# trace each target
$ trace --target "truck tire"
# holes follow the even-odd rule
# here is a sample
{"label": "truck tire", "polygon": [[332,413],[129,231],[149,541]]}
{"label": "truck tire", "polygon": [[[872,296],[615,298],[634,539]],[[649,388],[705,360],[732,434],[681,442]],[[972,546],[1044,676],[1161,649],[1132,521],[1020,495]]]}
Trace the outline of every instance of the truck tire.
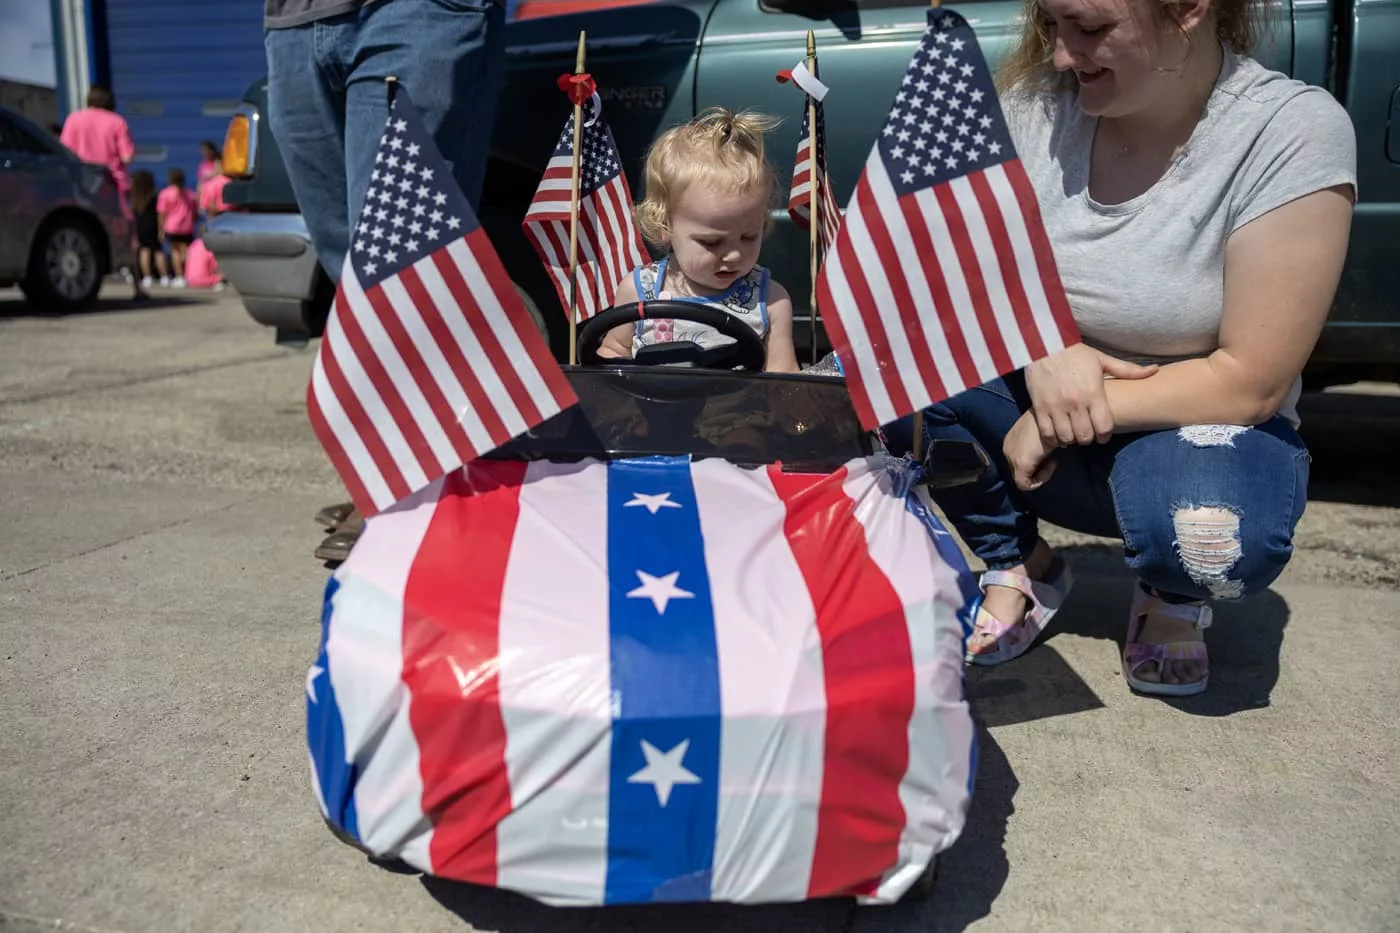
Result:
{"label": "truck tire", "polygon": [[52,218],[42,225],[32,245],[26,277],[21,284],[22,291],[31,304],[45,312],[69,312],[89,308],[94,305],[106,273],[102,238],[92,221],[79,215],[68,214]]}

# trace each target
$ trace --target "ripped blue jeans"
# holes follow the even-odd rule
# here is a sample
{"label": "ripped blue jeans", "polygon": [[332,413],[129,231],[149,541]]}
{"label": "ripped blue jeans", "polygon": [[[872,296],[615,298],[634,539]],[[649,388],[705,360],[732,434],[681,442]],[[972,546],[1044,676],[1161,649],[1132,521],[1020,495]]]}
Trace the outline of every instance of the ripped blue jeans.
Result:
{"label": "ripped blue jeans", "polygon": [[[991,466],[972,484],[930,491],[969,548],[992,570],[1022,564],[1036,546],[1039,520],[1078,532],[1122,539],[1126,563],[1142,584],[1170,601],[1240,599],[1263,591],[1279,576],[1291,556],[1293,533],[1306,505],[1310,458],[1302,439],[1288,422],[1279,416],[1254,428],[1214,425],[1115,436],[1107,443],[1062,448],[1054,454],[1058,465],[1046,485],[1030,493],[1017,489],[1002,451],[1003,438],[1031,403],[1020,371],[927,408],[924,417],[925,451],[935,438],[973,442],[985,452]],[[890,447],[900,454],[912,442],[912,417],[885,427]]]}

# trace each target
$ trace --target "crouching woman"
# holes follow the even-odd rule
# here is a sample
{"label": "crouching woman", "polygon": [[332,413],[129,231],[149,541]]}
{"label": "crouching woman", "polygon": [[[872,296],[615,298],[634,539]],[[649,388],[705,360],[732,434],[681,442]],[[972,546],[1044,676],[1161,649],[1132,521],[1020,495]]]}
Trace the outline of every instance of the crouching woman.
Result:
{"label": "crouching woman", "polygon": [[[1297,432],[1300,376],[1328,314],[1343,266],[1355,196],[1355,134],[1346,112],[1326,92],[1265,68],[1252,57],[1262,5],[1245,0],[1027,0],[1025,35],[1001,62],[1002,103],[1017,149],[1030,176],[1083,343],[924,411],[925,438],[972,441],[986,452],[992,465],[975,484],[936,491],[934,497],[969,548],[985,563],[984,598],[968,648],[970,662],[996,665],[1024,653],[1063,601],[1070,584],[1069,568],[1038,534],[1038,521],[1122,540],[1127,565],[1137,578],[1122,663],[1128,685],[1143,693],[1185,695],[1206,689],[1209,668],[1202,631],[1211,621],[1211,601],[1241,599],[1263,591],[1290,559],[1292,534],[1306,503],[1309,456]],[[910,444],[911,418],[889,431],[894,446]]]}

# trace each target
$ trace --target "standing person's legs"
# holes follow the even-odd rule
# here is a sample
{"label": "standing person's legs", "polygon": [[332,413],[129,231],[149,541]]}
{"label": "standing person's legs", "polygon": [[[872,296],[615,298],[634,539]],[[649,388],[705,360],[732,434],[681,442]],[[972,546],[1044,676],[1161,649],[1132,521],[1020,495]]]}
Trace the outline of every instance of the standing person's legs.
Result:
{"label": "standing person's legs", "polygon": [[366,6],[360,10],[352,70],[348,71],[344,160],[347,167],[347,205],[350,228],[357,223],[388,114],[386,78],[394,75],[420,114],[439,151],[450,165],[454,179],[475,210],[479,206],[504,60],[504,5],[498,0],[395,0]]}
{"label": "standing person's legs", "polygon": [[337,55],[346,28],[353,28],[354,14],[286,29],[269,30],[264,37],[268,66],[268,118],[319,263],[333,281],[337,280],[347,247],[349,218],[346,209],[345,132],[345,86]]}
{"label": "standing person's legs", "polygon": [[[498,2],[479,3],[472,0],[396,0],[364,6],[357,12],[286,32],[307,32],[305,37],[268,38],[269,61],[279,52],[298,60],[282,70],[288,83],[316,74],[322,81],[302,104],[306,112],[281,116],[301,151],[340,170],[310,173],[310,166],[288,167],[304,211],[298,174],[313,193],[316,224],[307,216],[314,243],[328,270],[342,266],[363,201],[388,114],[387,79],[391,74],[408,93],[464,194],[475,207],[479,201],[496,108],[497,90],[504,63],[504,7]],[[363,518],[346,504],[323,508],[316,518],[333,530],[315,551],[318,558],[343,560],[363,528]],[[339,186],[339,206],[332,212],[321,199],[331,197],[334,186]]]}
{"label": "standing person's legs", "polygon": [[[265,38],[268,72],[269,126],[276,140],[318,261],[332,281],[337,281],[348,245],[349,217],[346,209],[345,108],[344,47],[353,43],[356,15],[348,14],[301,26],[267,31]],[[314,518],[333,534],[352,515],[351,503],[337,503],[322,508]],[[349,547],[322,542],[314,554],[321,559],[343,559]]]}

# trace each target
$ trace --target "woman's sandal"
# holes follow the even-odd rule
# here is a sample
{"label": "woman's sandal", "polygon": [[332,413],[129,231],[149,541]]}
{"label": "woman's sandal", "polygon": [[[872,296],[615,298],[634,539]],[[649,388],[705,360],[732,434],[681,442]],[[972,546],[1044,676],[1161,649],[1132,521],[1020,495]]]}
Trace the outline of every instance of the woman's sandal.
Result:
{"label": "woman's sandal", "polygon": [[997,640],[993,648],[975,653],[968,649],[965,662],[980,665],[994,665],[1004,663],[1020,656],[1033,644],[1062,606],[1074,583],[1067,561],[1055,554],[1045,581],[1035,581],[1024,575],[1005,571],[987,571],[981,576],[979,585],[984,592],[987,586],[998,585],[1014,588],[1032,604],[1019,621],[1008,623],[996,618],[979,606],[975,618],[972,636],[989,634]]}
{"label": "woman's sandal", "polygon": [[1204,641],[1180,641],[1157,644],[1140,643],[1138,639],[1148,615],[1161,615],[1191,622],[1199,632],[1211,626],[1213,616],[1211,607],[1204,603],[1168,603],[1148,593],[1140,586],[1136,586],[1122,661],[1122,669],[1125,680],[1132,689],[1147,694],[1174,696],[1187,696],[1202,693],[1208,686],[1209,672],[1199,681],[1174,684],[1140,679],[1134,675],[1146,664],[1156,663],[1159,677],[1164,661],[1189,660],[1204,662],[1209,659]]}

